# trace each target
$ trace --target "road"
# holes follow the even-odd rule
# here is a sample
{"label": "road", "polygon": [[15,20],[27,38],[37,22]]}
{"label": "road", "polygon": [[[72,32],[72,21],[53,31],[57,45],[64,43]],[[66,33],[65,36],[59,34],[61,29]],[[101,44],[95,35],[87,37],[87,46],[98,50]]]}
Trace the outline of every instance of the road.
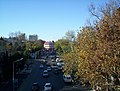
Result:
{"label": "road", "polygon": [[55,75],[53,72],[53,68],[52,71],[49,72],[49,77],[47,78],[43,78],[42,74],[43,76],[43,70],[46,69],[47,66],[44,64],[44,68],[42,69],[39,68],[39,67],[41,63],[41,61],[39,60],[35,60],[35,64],[34,65],[31,73],[28,77],[19,88],[18,91],[31,91],[32,84],[35,82],[39,82],[40,88],[40,90],[43,90],[44,84],[47,82],[51,82],[53,86],[53,91],[59,91],[59,89],[63,88],[65,84],[64,83],[62,77],[62,72],[60,72],[60,73]]}
{"label": "road", "polygon": [[[35,82],[38,82],[40,86],[40,90],[38,91],[43,91],[43,88],[46,82],[51,82],[53,87],[53,90],[51,91],[60,91],[60,89],[64,88],[62,87],[70,86],[70,84],[65,84],[62,78],[63,73],[61,72],[63,71],[59,71],[59,74],[55,74],[53,73],[54,69],[51,69],[53,70],[49,72],[49,77],[48,78],[44,78],[43,76],[43,72],[47,67],[44,63],[44,68],[42,69],[41,70],[39,66],[43,63],[39,60],[41,59],[37,59],[36,61],[35,59],[35,62],[33,66],[32,71],[28,77],[27,78],[18,89],[17,91],[32,91],[31,86],[32,88],[32,84]],[[81,91],[87,91],[85,90],[78,90]]]}

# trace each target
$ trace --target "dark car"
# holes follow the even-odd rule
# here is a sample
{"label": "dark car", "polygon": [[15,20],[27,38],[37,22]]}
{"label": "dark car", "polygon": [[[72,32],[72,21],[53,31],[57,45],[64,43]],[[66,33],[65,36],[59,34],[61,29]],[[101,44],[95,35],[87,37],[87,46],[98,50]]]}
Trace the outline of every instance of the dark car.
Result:
{"label": "dark car", "polygon": [[59,74],[59,70],[58,69],[54,69],[54,74]]}
{"label": "dark car", "polygon": [[43,75],[43,77],[48,77],[48,70],[44,70]]}
{"label": "dark car", "polygon": [[42,63],[40,66],[40,69],[43,69],[44,67],[44,65]]}
{"label": "dark car", "polygon": [[33,83],[32,87],[32,91],[38,91],[39,90],[39,86],[38,82],[34,82],[36,83]]}

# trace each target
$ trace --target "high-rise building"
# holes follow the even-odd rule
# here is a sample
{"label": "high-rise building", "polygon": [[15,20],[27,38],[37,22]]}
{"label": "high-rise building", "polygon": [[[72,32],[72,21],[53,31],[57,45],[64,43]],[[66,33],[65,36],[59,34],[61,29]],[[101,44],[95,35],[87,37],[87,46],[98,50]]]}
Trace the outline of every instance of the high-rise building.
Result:
{"label": "high-rise building", "polygon": [[29,35],[29,41],[37,41],[38,39],[38,35]]}

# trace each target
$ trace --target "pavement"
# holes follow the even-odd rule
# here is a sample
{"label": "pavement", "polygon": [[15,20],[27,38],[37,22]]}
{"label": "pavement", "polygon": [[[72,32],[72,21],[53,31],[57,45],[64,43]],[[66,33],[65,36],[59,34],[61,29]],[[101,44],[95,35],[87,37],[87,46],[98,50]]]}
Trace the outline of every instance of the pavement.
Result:
{"label": "pavement", "polygon": [[30,68],[25,68],[22,72],[22,73],[26,73],[29,74],[23,81],[19,87],[18,87],[17,91],[21,91],[22,87],[24,87],[24,86],[26,82],[29,78],[31,74],[30,74],[34,68],[35,64],[35,63],[32,64],[28,67]]}
{"label": "pavement", "polygon": [[4,81],[6,82],[0,82],[0,91],[4,91],[4,89],[9,83],[9,81]]}
{"label": "pavement", "polygon": [[[60,71],[59,70],[59,74],[55,75],[54,73],[54,69],[51,70],[53,71],[49,71],[49,77],[47,78],[43,78],[43,71],[48,67],[45,63],[44,66],[44,67],[45,68],[41,69],[39,67],[42,62],[41,61],[43,60],[38,59],[40,60],[36,59],[38,60],[35,60],[34,66],[32,67],[32,71],[30,75],[28,75],[28,76],[20,86],[17,90],[18,91],[31,91],[32,84],[35,82],[38,82],[40,86],[40,89],[38,90],[43,91],[44,87],[44,84],[47,82],[51,82],[51,83],[53,87],[53,91],[89,91],[88,89],[81,86],[79,86],[73,87],[73,84],[70,84],[64,83],[62,76],[64,74]],[[50,60],[45,60],[48,61]]]}
{"label": "pavement", "polygon": [[21,84],[18,88],[18,90],[21,86],[26,80],[29,76],[33,69],[34,65],[35,64],[32,64],[28,67],[30,68],[25,68],[20,72],[18,73],[21,74],[27,74],[27,78],[26,76],[25,79],[24,78]]}
{"label": "pavement", "polygon": [[73,87],[67,86],[69,87],[65,87],[59,91],[87,91],[87,89],[84,89],[80,87]]}
{"label": "pavement", "polygon": [[[16,89],[20,88],[19,87],[29,75],[32,71],[32,69],[34,65],[34,63],[32,64],[30,64],[29,68],[26,68],[26,67],[22,70],[16,73],[15,78],[16,76],[19,80],[19,83],[17,88]],[[0,82],[0,91],[12,91],[13,87],[13,86],[12,82],[13,84],[12,79],[8,81],[6,81]]]}
{"label": "pavement", "polygon": [[[52,91],[89,91],[89,90],[82,87],[83,86],[75,87],[69,85],[67,86],[63,81],[62,77],[62,73],[61,73],[58,75],[54,75],[52,71],[48,73],[50,73],[50,76],[48,78],[44,79],[42,76],[43,70],[47,68],[46,67],[47,66],[43,66],[45,67],[44,69],[39,69],[40,62],[43,60],[39,59],[37,61],[36,59],[34,63],[30,65],[28,69],[26,68],[25,68],[17,73],[17,77],[19,80],[19,84],[17,88],[16,87],[15,91],[29,91],[31,90],[31,86],[33,82],[38,81],[40,83],[41,87],[42,90],[44,85],[44,84],[49,81],[52,82],[53,86],[54,84],[54,90]],[[5,89],[0,89],[0,91],[12,91],[13,87],[12,89],[12,80],[8,82],[5,83],[7,84],[2,87]]]}

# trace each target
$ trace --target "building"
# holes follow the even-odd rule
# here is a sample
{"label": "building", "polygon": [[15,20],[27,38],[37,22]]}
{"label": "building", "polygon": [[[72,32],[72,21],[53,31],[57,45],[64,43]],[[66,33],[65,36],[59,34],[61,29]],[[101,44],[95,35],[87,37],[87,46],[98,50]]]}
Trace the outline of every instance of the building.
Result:
{"label": "building", "polygon": [[50,42],[45,42],[44,44],[44,48],[47,50],[54,50],[54,42],[48,41]]}
{"label": "building", "polygon": [[6,52],[6,43],[4,39],[2,38],[0,38],[0,53],[2,53]]}
{"label": "building", "polygon": [[29,35],[29,41],[37,41],[38,39],[38,35]]}
{"label": "building", "polygon": [[3,77],[3,69],[5,61],[7,61],[7,53],[6,46],[6,42],[1,36],[0,41],[0,82],[2,78],[3,80],[4,75]]}

